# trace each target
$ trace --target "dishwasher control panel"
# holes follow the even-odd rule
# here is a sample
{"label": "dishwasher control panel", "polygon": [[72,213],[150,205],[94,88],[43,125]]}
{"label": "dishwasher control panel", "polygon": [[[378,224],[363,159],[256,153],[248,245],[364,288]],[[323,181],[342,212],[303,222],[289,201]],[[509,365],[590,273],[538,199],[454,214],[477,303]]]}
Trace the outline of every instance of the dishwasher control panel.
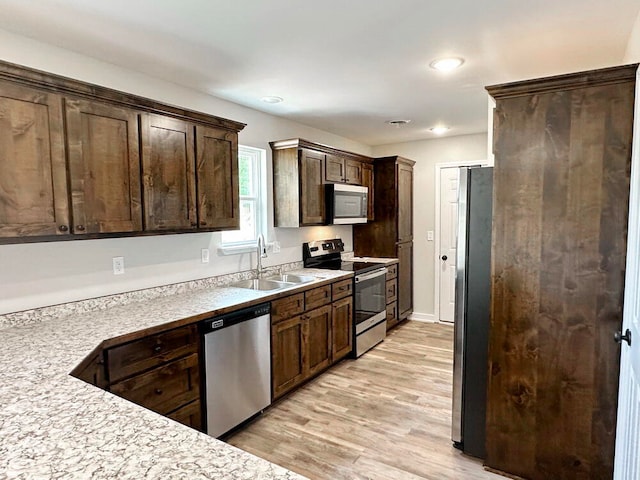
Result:
{"label": "dishwasher control panel", "polygon": [[247,320],[248,319],[270,314],[270,302],[257,305],[241,309],[214,317],[203,321],[202,327],[205,334],[212,331],[217,330],[237,324]]}

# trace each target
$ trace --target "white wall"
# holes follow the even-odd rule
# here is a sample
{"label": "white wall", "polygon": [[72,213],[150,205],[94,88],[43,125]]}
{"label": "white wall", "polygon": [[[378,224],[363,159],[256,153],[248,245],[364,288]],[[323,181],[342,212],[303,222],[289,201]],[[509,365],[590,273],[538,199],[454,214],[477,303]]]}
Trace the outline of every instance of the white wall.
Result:
{"label": "white wall", "polygon": [[623,63],[631,63],[640,62],[640,12],[639,12],[631,32],[628,43]]}
{"label": "white wall", "polygon": [[378,157],[396,154],[416,161],[414,169],[414,315],[418,318],[431,318],[434,312],[434,279],[435,241],[427,241],[427,231],[435,229],[435,164],[487,160],[487,134],[482,134],[458,136],[373,147],[373,156]]}
{"label": "white wall", "polygon": [[[220,233],[199,233],[166,236],[56,242],[0,246],[0,314],[71,301],[245,270],[255,265],[255,255],[217,256]],[[0,59],[135,94],[246,123],[247,127],[239,135],[240,144],[266,149],[268,156],[268,185],[272,184],[270,141],[299,137],[363,154],[371,154],[370,147],[335,135],[250,109],[173,84],[0,30]],[[308,240],[341,236],[351,249],[351,226],[292,229],[273,229],[270,218],[270,240],[278,240],[282,247],[281,253],[269,255],[264,264],[272,265],[301,260],[301,243]],[[117,277],[112,274],[112,256],[125,256],[126,273]],[[210,248],[211,260],[209,264],[200,264],[200,248]],[[272,212],[273,200],[269,192],[269,212]]]}

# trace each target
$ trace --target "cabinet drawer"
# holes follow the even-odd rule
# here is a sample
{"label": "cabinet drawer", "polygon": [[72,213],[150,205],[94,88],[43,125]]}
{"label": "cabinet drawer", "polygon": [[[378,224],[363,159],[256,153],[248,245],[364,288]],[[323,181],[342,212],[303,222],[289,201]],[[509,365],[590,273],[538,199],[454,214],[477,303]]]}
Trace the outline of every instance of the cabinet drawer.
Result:
{"label": "cabinet drawer", "polygon": [[201,405],[200,400],[196,400],[182,407],[181,407],[166,416],[178,422],[203,432]]}
{"label": "cabinet drawer", "polygon": [[387,270],[386,279],[389,280],[397,277],[398,264],[396,263],[391,265],[387,266]]}
{"label": "cabinet drawer", "polygon": [[327,304],[331,302],[331,285],[326,285],[326,286],[315,288],[304,293],[305,297],[305,310],[307,311]]}
{"label": "cabinet drawer", "polygon": [[174,361],[163,366],[112,385],[110,390],[117,395],[164,415],[188,403],[199,399],[199,378],[198,357],[196,353],[187,357]]}
{"label": "cabinet drawer", "polygon": [[332,302],[342,298],[352,295],[352,289],[353,281],[350,277],[349,279],[343,280],[332,284]]}
{"label": "cabinet drawer", "polygon": [[386,303],[388,304],[396,301],[397,299],[397,279],[393,279],[391,280],[387,280],[386,283]]}
{"label": "cabinet drawer", "polygon": [[304,310],[304,293],[301,293],[293,295],[287,297],[275,300],[271,304],[271,316],[272,324],[285,319],[290,318],[303,312]]}
{"label": "cabinet drawer", "polygon": [[132,375],[137,374],[166,362],[192,353],[197,352],[198,337],[196,324],[187,326],[150,336],[112,348],[107,350],[107,364],[110,383]]}

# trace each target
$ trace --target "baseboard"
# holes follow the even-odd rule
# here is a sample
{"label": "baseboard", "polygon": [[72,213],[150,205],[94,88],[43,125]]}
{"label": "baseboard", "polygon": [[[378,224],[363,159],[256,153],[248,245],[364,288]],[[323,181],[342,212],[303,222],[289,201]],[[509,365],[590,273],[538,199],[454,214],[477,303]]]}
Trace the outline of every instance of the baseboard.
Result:
{"label": "baseboard", "polygon": [[408,317],[409,320],[413,320],[428,323],[437,323],[433,314],[427,314],[415,312]]}

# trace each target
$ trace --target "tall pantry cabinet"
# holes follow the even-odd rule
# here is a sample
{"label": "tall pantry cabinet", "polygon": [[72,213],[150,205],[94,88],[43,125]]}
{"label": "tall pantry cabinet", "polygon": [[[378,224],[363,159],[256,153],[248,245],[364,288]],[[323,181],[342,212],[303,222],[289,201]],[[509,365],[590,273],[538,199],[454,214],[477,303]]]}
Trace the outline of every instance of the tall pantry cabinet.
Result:
{"label": "tall pantry cabinet", "polygon": [[375,184],[373,192],[374,198],[374,221],[366,224],[354,225],[353,232],[354,252],[360,256],[394,257],[399,258],[398,273],[398,316],[400,320],[406,319],[413,310],[413,171],[414,161],[398,156],[393,156],[374,159],[374,172]]}
{"label": "tall pantry cabinet", "polygon": [[613,471],[620,347],[612,338],[621,327],[627,230],[634,95],[636,65],[514,83],[486,88],[496,100],[494,120],[494,180],[492,254],[492,314],[490,331],[487,400],[487,466],[531,480],[556,479],[611,479]]}

